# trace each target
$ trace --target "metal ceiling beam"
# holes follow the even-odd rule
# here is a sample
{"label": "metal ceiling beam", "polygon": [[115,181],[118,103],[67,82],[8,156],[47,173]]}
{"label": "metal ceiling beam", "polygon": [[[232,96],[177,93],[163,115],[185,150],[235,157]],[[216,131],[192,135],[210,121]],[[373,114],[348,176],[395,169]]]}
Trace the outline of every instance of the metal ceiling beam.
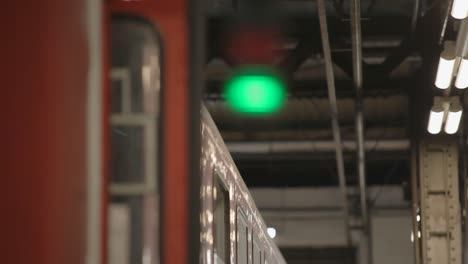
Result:
{"label": "metal ceiling beam", "polygon": [[[278,132],[292,132],[296,131],[313,132],[317,132],[325,129],[329,131],[330,127],[329,120],[313,120],[305,122],[301,120],[279,121],[267,122],[263,122],[260,120],[241,120],[237,122],[227,122],[221,119],[217,120],[217,126],[221,133],[240,132],[257,133],[269,133],[274,134]],[[391,120],[374,120],[370,122],[366,122],[366,130],[378,134],[377,130],[386,130],[380,133],[386,135],[389,137],[392,135],[391,130],[395,130],[406,129],[408,121],[405,117],[400,117],[400,116]],[[353,128],[355,124],[353,120],[342,120],[339,127],[343,130],[347,129],[349,130]],[[328,114],[328,112],[324,112],[323,114]]]}
{"label": "metal ceiling beam", "polygon": [[350,222],[346,183],[342,145],[340,130],[338,119],[338,109],[336,99],[335,79],[334,77],[333,64],[331,54],[331,50],[328,32],[326,8],[324,0],[317,0],[317,4],[320,28],[323,52],[325,63],[326,75],[328,90],[333,134],[336,157],[338,175],[339,179],[339,184],[341,192],[344,215],[345,230],[346,230],[348,244],[351,244]]}
{"label": "metal ceiling beam", "polygon": [[[283,153],[298,153],[303,152],[307,153],[320,152],[331,152],[336,151],[336,140],[324,140],[318,141],[274,141],[260,142],[256,141],[252,142],[248,141],[238,142],[227,142],[226,144],[230,152],[234,154],[242,153],[245,154],[260,154]],[[410,143],[409,139],[392,139],[382,140],[375,139],[371,140],[366,140],[362,146],[365,151],[389,152],[394,151],[407,151],[410,147]],[[356,140],[343,140],[340,145],[341,151],[356,151],[358,147]]]}
{"label": "metal ceiling beam", "polygon": [[295,48],[287,54],[283,60],[279,63],[278,67],[286,74],[292,75],[310,55],[314,54],[320,47],[313,47],[314,43],[308,39],[300,39]]}
{"label": "metal ceiling beam", "polygon": [[[237,166],[248,186],[301,186],[329,186],[338,188],[339,180],[335,166],[336,162],[334,158],[325,159],[319,160],[302,158],[298,160],[263,159],[249,160],[234,156]],[[399,185],[404,188],[408,179],[409,173],[409,162],[407,157],[399,157],[395,159],[377,160],[369,164],[368,181],[370,185]],[[348,188],[352,188],[348,195],[349,207],[355,210],[350,210],[350,214],[360,214],[359,209],[359,198],[356,194],[358,179],[357,175],[351,174],[347,174],[347,179]],[[346,166],[353,167],[352,162],[355,159],[346,161]],[[340,190],[337,202],[341,205],[341,192]],[[350,187],[355,185],[356,188]]]}
{"label": "metal ceiling beam", "polygon": [[402,40],[400,44],[398,49],[392,54],[386,58],[386,59],[380,66],[384,72],[388,75],[397,67],[409,56],[414,52],[416,46],[414,42],[418,37],[419,31],[417,31],[417,27],[419,20],[420,14],[421,0],[415,0],[413,6],[413,11],[411,19],[410,28],[406,38]]}
{"label": "metal ceiling beam", "polygon": [[[391,53],[382,64],[378,65],[366,64],[363,60],[362,63],[366,71],[372,71],[372,76],[379,76],[379,79],[385,78],[410,55],[412,54],[416,47],[415,43],[417,38],[418,31],[414,31],[418,20],[420,2],[415,0],[415,4],[412,17],[402,16],[403,17],[396,16],[376,17],[362,22],[365,35],[370,37],[374,36],[395,36],[399,39],[402,35],[404,36],[408,35],[408,25],[411,28],[409,36],[401,42],[398,48],[390,46],[385,48],[381,47],[375,50],[384,51]],[[291,51],[286,57],[284,61],[280,63],[280,68],[284,69],[288,73],[294,72],[302,63],[306,54],[315,54],[320,48],[320,43],[316,38],[318,26],[312,18],[297,14],[288,17],[283,29],[284,34],[293,39],[299,40],[297,47]],[[350,29],[346,25],[348,19],[340,19],[336,17],[328,21],[330,30],[335,33],[331,36],[333,59],[335,64],[341,68],[350,76],[352,75],[352,69],[351,64],[348,64],[346,58],[350,55],[335,51],[337,47],[333,46],[345,42],[350,33]],[[229,27],[229,23],[225,17],[213,16],[208,19],[208,33],[210,46],[208,60],[217,57],[224,57],[220,50],[222,46],[223,39],[223,35]],[[374,50],[363,46],[365,55]],[[304,24],[312,25],[308,27],[303,27]]]}
{"label": "metal ceiling beam", "polygon": [[[307,98],[328,97],[327,86],[327,80],[295,80],[289,82],[289,96],[293,98]],[[363,90],[363,97],[374,97],[407,94],[408,91],[407,86],[408,80],[404,79],[396,81],[397,80],[390,80],[384,83],[369,79]],[[222,95],[224,82],[220,80],[208,80],[206,83],[205,99],[210,100],[221,100],[223,99]],[[339,98],[354,98],[356,95],[356,91],[350,80],[335,80],[336,92],[336,96]]]}
{"label": "metal ceiling beam", "polygon": [[[407,16],[397,16],[388,15],[384,16],[374,17],[370,19],[363,21],[363,33],[367,36],[399,36],[406,35],[408,31],[408,26],[411,22],[411,18]],[[305,37],[314,40],[319,30],[319,22],[318,24],[314,15],[295,14],[284,17],[283,32],[287,36],[301,39]],[[224,15],[210,16],[207,19],[207,37],[219,36],[223,36],[231,26],[231,20],[229,20],[229,16]],[[350,29],[348,26],[349,20],[334,17],[336,18],[330,18],[328,22],[328,28],[335,33],[331,37],[332,42],[338,38],[350,36]],[[306,27],[303,25],[309,25]]]}
{"label": "metal ceiling beam", "polygon": [[[246,163],[265,163],[270,164],[274,161],[275,165],[279,162],[286,162],[297,163],[306,162],[310,163],[311,161],[318,162],[333,162],[335,158],[334,152],[317,152],[311,153],[307,152],[293,153],[289,152],[287,153],[267,153],[269,154],[261,153],[232,153],[233,158],[238,166],[245,166]],[[410,161],[409,150],[385,152],[370,150],[368,151],[373,154],[366,159],[368,164],[385,161],[393,161],[397,160],[406,161]],[[353,152],[344,152],[344,157],[345,163],[350,163],[356,160]]]}

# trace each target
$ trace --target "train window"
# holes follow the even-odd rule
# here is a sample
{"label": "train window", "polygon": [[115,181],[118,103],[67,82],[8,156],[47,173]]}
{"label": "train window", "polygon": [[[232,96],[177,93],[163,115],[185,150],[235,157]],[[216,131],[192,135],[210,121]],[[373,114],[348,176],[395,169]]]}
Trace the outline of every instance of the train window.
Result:
{"label": "train window", "polygon": [[229,234],[230,230],[229,215],[229,194],[221,181],[219,177],[215,176],[215,181],[213,190],[214,202],[214,235],[215,239],[214,241],[215,245],[214,250],[215,264],[225,264],[229,263],[229,251],[230,245]]}
{"label": "train window", "polygon": [[109,106],[111,111],[110,122],[110,137],[111,175],[110,186],[111,204],[109,212],[109,233],[108,264],[159,263],[159,228],[158,221],[159,217],[158,164],[158,131],[160,104],[159,100],[160,86],[160,48],[158,36],[151,25],[141,20],[117,16],[112,18],[111,25],[111,42],[110,95]]}
{"label": "train window", "polygon": [[130,183],[138,183],[142,187],[157,182],[151,179],[156,178],[158,125],[159,119],[159,102],[160,82],[159,47],[156,35],[151,26],[141,22],[120,18],[114,18],[111,25],[112,31],[112,51],[110,76],[111,80],[111,97],[110,102],[111,114],[111,156],[112,172],[111,179],[113,184]]}
{"label": "train window", "polygon": [[237,264],[248,264],[248,251],[249,253],[248,246],[248,226],[246,218],[244,213],[239,209],[237,213]]}
{"label": "train window", "polygon": [[115,164],[114,168],[119,168],[112,171],[113,182],[138,181],[142,181],[144,177],[144,159],[143,155],[144,151],[143,142],[144,135],[143,137],[144,128],[141,126],[134,126],[114,125],[112,128],[111,140],[112,144],[112,160]]}

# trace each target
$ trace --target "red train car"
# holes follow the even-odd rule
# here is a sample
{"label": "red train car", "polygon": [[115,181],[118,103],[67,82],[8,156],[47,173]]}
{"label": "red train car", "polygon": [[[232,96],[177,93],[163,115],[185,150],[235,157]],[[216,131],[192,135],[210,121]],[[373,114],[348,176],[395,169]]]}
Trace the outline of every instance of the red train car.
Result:
{"label": "red train car", "polygon": [[[3,213],[1,219],[2,260],[6,263],[71,264],[168,263],[284,263],[278,250],[266,235],[264,224],[228,153],[207,112],[200,110],[203,60],[201,5],[195,1],[179,0],[167,1],[145,0],[32,1],[9,1],[5,18],[15,23],[6,48],[1,50],[8,65],[3,77],[2,100],[2,145],[3,149],[0,170],[4,185],[0,197]],[[202,144],[201,122],[205,132]],[[202,148],[206,157],[201,159]]]}
{"label": "red train car", "polygon": [[2,183],[0,194],[1,211],[0,224],[2,263],[71,264],[102,263],[104,223],[104,177],[106,168],[104,164],[104,144],[105,126],[102,121],[105,115],[104,92],[102,45],[102,4],[96,0],[42,1],[23,0],[2,2],[2,37],[1,54],[2,61],[1,112],[2,123],[0,144],[2,149],[0,160],[0,172]]}
{"label": "red train car", "polygon": [[[198,181],[200,149],[200,101],[197,70],[189,70],[200,55],[189,50],[194,42],[188,34],[196,23],[192,23],[195,11],[187,1],[155,1],[151,0],[117,1],[88,0],[84,1],[24,1],[8,2],[5,6],[6,47],[1,49],[6,66],[2,75],[2,117],[6,125],[2,132],[2,154],[0,170],[5,186],[0,196],[5,217],[1,218],[3,259],[7,263],[86,263],[91,264],[108,263],[107,240],[107,230],[111,228],[106,219],[108,212],[120,214],[122,207],[107,208],[110,193],[112,202],[129,203],[133,221],[141,220],[142,224],[130,224],[131,228],[144,228],[144,232],[131,232],[142,237],[132,238],[131,251],[144,244],[140,260],[145,263],[155,263],[161,261],[165,263],[186,263],[199,257],[199,185]],[[121,43],[125,52],[127,47],[134,52],[119,57],[111,56],[112,49],[111,30],[125,30]],[[123,82],[121,93],[109,87],[120,86],[112,82]],[[117,105],[113,99],[120,96],[123,104]],[[143,149],[143,159],[138,150],[132,149],[135,145]],[[130,91],[126,83],[129,72],[131,80]],[[157,246],[161,230],[163,242]],[[148,207],[155,210],[140,210]],[[124,39],[133,34],[134,38]],[[138,144],[129,144],[144,140]]]}

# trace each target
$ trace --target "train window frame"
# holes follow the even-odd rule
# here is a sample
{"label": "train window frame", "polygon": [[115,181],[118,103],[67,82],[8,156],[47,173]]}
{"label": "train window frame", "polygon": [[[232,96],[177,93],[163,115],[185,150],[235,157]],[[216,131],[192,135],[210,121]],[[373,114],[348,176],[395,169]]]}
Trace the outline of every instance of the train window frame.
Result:
{"label": "train window frame", "polygon": [[[213,173],[213,180],[212,184],[213,192],[213,197],[212,201],[213,205],[213,211],[214,219],[212,227],[213,227],[213,235],[214,239],[213,246],[213,256],[214,260],[213,263],[217,264],[220,260],[222,264],[230,264],[230,233],[231,229],[230,220],[230,213],[231,209],[230,202],[230,191],[228,187],[221,177],[221,174],[216,168]],[[224,250],[224,256],[217,255],[217,242],[218,237],[217,226],[218,214],[216,210],[217,208],[217,199],[220,192],[224,196],[223,203],[223,223],[224,243],[222,243]]]}
{"label": "train window frame", "polygon": [[[120,112],[126,113],[130,113],[131,111],[131,75],[130,71],[126,68],[118,67],[114,67],[116,68],[111,68],[110,73],[111,82],[114,82],[118,81],[122,83],[121,88],[122,86],[122,88],[120,92],[120,107],[118,107],[122,110]],[[113,103],[113,99],[111,98],[112,102],[111,102],[111,113],[115,112],[112,110],[113,106],[112,104]],[[117,93],[113,92],[112,95],[113,96]]]}
{"label": "train window frame", "polygon": [[[143,141],[145,146],[154,146],[152,147],[145,147],[143,155],[143,176],[142,181],[128,181],[116,182],[111,178],[109,190],[112,195],[137,195],[141,194],[159,192],[161,170],[160,167],[161,163],[159,154],[161,150],[160,142],[162,142],[162,109],[163,103],[162,99],[163,87],[163,56],[164,50],[161,36],[158,31],[151,22],[140,17],[123,15],[113,15],[111,18],[111,24],[118,23],[137,24],[143,28],[145,32],[149,37],[155,53],[155,59],[150,61],[155,70],[153,76],[156,81],[153,80],[152,87],[147,87],[148,82],[145,78],[145,70],[148,66],[145,62],[141,61],[141,76],[140,89],[142,94],[149,90],[153,90],[149,97],[153,98],[148,102],[147,96],[142,96],[140,104],[142,105],[141,111],[132,111],[132,84],[133,77],[130,68],[125,68],[120,66],[114,67],[114,62],[111,56],[110,70],[109,74],[111,81],[118,81],[122,82],[120,112],[110,112],[110,122],[111,126],[139,126],[143,128]],[[142,57],[148,52],[148,48],[141,46]],[[113,49],[114,47],[113,39],[110,44]],[[156,107],[149,105],[156,102]]]}
{"label": "train window frame", "polygon": [[[163,58],[164,49],[161,35],[152,22],[138,16],[118,15],[111,15],[111,26],[122,24],[127,27],[134,25],[139,28],[143,37],[128,45],[140,45],[138,50],[142,58],[136,66],[129,61],[115,66],[112,54],[108,69],[111,82],[115,81],[121,82],[122,87],[120,93],[119,111],[112,111],[114,97],[109,97],[109,113],[110,133],[112,133],[112,126],[142,127],[143,131],[142,136],[144,145],[149,147],[145,147],[142,155],[143,163],[143,177],[137,181],[128,180],[116,181],[111,177],[109,183],[109,192],[111,205],[120,205],[127,206],[130,213],[129,217],[131,224],[129,249],[129,260],[124,263],[141,262],[144,258],[152,262],[160,263],[160,236],[162,231],[161,222],[162,205],[160,200],[162,181],[161,154],[162,133],[163,101],[164,86],[163,75],[164,62]],[[136,84],[132,82],[132,67],[138,67],[137,74],[140,74],[140,82]],[[139,100],[140,109],[132,110],[132,98]],[[109,47],[114,50],[114,27],[112,29]],[[132,85],[137,85],[141,91],[137,92],[138,96],[132,95]],[[108,221],[113,221],[109,217]]]}
{"label": "train window frame", "polygon": [[143,157],[143,182],[140,183],[136,182],[120,183],[110,182],[110,190],[111,194],[120,195],[136,195],[151,192],[155,192],[158,186],[157,181],[158,176],[157,169],[158,164],[153,161],[157,159],[156,149],[158,148],[156,132],[156,121],[151,116],[139,115],[139,116],[124,114],[117,115],[112,115],[110,119],[112,126],[116,126],[139,127],[143,128],[143,141],[145,145],[155,147],[148,147],[144,149]]}
{"label": "train window frame", "polygon": [[[241,207],[237,208],[236,230],[236,256],[237,264],[249,264],[249,246],[250,248],[249,241],[249,237],[250,231],[249,222],[247,216],[243,211]],[[241,231],[244,233],[245,231],[245,245],[241,244],[240,237],[241,232],[240,231],[240,226],[239,222],[242,221],[244,224],[245,229]],[[246,255],[244,261],[246,262],[240,262],[241,258],[239,252],[239,248],[240,248],[244,246]]]}

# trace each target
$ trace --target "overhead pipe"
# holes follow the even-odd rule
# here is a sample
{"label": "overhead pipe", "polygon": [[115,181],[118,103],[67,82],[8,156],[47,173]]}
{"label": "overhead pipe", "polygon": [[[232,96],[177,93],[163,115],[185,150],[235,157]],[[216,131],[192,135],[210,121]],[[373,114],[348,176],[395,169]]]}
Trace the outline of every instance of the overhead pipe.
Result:
{"label": "overhead pipe", "polygon": [[364,138],[364,128],[363,105],[363,88],[362,57],[361,23],[360,0],[351,0],[351,22],[352,42],[353,76],[353,80],[356,91],[356,111],[355,115],[357,151],[357,163],[359,179],[361,208],[364,228],[367,226],[368,216],[367,208],[366,187],[365,159]]}
{"label": "overhead pipe", "polygon": [[[304,152],[308,153],[319,152],[331,152],[336,151],[336,140],[319,140],[315,141],[271,141],[257,142],[259,141],[251,142],[247,141],[227,142],[226,144],[231,153],[254,154],[285,153],[299,153]],[[364,141],[364,147],[366,151],[389,152],[408,151],[410,148],[410,143],[409,139],[391,139],[379,140],[374,139]],[[357,145],[355,140],[340,140],[341,152],[346,151],[356,151]]]}
{"label": "overhead pipe", "polygon": [[452,8],[453,1],[447,1],[448,3],[447,9],[445,11],[441,30],[439,36],[439,42],[438,40],[439,45],[442,45],[444,41],[447,29],[449,19]]}
{"label": "overhead pipe", "polygon": [[342,204],[344,215],[344,221],[346,233],[346,238],[349,245],[351,245],[351,234],[349,222],[349,212],[347,196],[347,192],[342,143],[338,118],[338,109],[337,105],[335,83],[332,58],[331,55],[331,49],[329,40],[326,11],[326,8],[324,0],[317,0],[317,4],[323,51],[325,64],[326,75],[331,118],[336,158],[340,192],[342,197]]}
{"label": "overhead pipe", "polygon": [[460,57],[464,58],[468,56],[468,18],[465,18],[461,23],[460,29],[457,37],[456,48],[456,55]]}
{"label": "overhead pipe", "polygon": [[351,22],[352,44],[353,79],[356,90],[356,110],[355,114],[357,150],[357,163],[359,182],[362,225],[364,232],[364,236],[366,244],[364,249],[367,251],[363,257],[367,258],[366,264],[372,263],[372,254],[371,239],[368,210],[367,205],[366,182],[364,136],[363,96],[362,49],[361,16],[361,9],[360,0],[351,0],[350,12]]}
{"label": "overhead pipe", "polygon": [[413,7],[413,11],[411,19],[410,30],[410,37],[413,35],[416,30],[418,21],[419,19],[420,12],[421,2],[420,0],[414,0]]}

